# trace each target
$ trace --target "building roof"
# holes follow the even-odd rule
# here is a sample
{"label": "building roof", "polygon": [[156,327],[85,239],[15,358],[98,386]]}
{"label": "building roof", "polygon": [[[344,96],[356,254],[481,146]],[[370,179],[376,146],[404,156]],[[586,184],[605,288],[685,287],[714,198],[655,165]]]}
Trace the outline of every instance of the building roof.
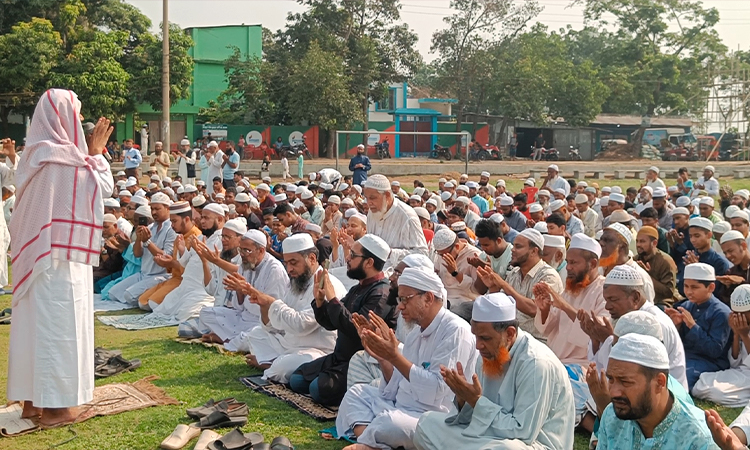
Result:
{"label": "building roof", "polygon": [[[642,117],[635,115],[627,115],[599,114],[590,124],[603,125],[641,126],[642,121]],[[664,126],[689,127],[693,125],[693,119],[688,117],[678,116],[657,116],[651,118],[651,127]]]}
{"label": "building roof", "polygon": [[446,98],[419,98],[418,101],[420,103],[450,103],[454,104],[458,103],[458,99]]}
{"label": "building roof", "polygon": [[395,110],[394,114],[397,115],[423,116],[439,116],[443,114],[438,111],[432,109],[422,108],[399,108]]}

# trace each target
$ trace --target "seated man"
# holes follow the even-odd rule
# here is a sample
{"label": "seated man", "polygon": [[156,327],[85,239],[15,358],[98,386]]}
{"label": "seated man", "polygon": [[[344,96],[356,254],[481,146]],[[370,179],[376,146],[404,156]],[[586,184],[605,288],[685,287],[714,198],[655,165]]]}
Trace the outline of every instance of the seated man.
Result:
{"label": "seated man", "polygon": [[360,281],[340,300],[329,281],[330,277],[326,271],[316,275],[314,286],[314,299],[311,305],[318,323],[327,330],[339,332],[333,352],[298,367],[290,379],[290,386],[294,391],[310,395],[317,402],[324,405],[338,405],[346,392],[346,377],[350,359],[358,351],[363,349],[359,335],[351,317],[354,312],[366,316],[370,310],[384,319],[392,329],[396,321],[393,307],[387,304],[389,283],[382,271],[390,252],[388,245],[379,237],[367,234],[352,245],[347,263],[347,277]]}
{"label": "seated man", "polygon": [[[211,331],[204,336],[204,340],[223,344],[226,350],[234,352],[246,352],[250,350],[245,335],[261,323],[261,315],[259,306],[250,302],[242,292],[227,291],[222,306],[203,308],[200,312],[200,320]],[[239,272],[247,282],[262,293],[278,298],[284,298],[289,288],[289,279],[282,263],[266,252],[267,236],[259,230],[249,230],[240,237],[239,248],[241,262]],[[228,222],[221,235],[234,233],[238,235],[241,229],[227,229],[234,226],[236,219]]]}
{"label": "seated man", "polygon": [[681,336],[686,355],[686,369],[688,386],[691,390],[703,372],[715,372],[729,368],[728,354],[731,332],[728,321],[731,310],[713,295],[715,284],[714,268],[705,263],[693,263],[686,266],[684,272],[684,288],[687,300],[675,304],[675,309],[669,308],[665,311],[675,324]]}
{"label": "seated man", "polygon": [[[250,302],[259,306],[262,324],[252,329],[247,335],[242,345],[246,345],[251,351],[246,357],[248,365],[265,371],[263,377],[281,383],[287,383],[291,375],[300,365],[330,353],[334,347],[336,334],[321,327],[315,319],[315,314],[310,305],[310,300],[313,296],[314,274],[322,269],[317,263],[317,251],[311,236],[303,232],[286,238],[283,242],[284,260],[290,280],[290,289],[282,300],[263,293],[249,284],[239,273],[229,274],[224,281],[227,289],[236,291],[248,296]],[[343,298],[346,292],[339,280],[331,276],[329,280],[336,297]]]}
{"label": "seated man", "polygon": [[637,233],[636,242],[636,247],[638,255],[633,258],[638,264],[642,268],[648,273],[654,286],[655,295],[654,303],[662,308],[671,306],[675,300],[681,298],[676,288],[676,280],[677,268],[672,258],[667,254],[657,248],[658,236],[657,230],[653,227],[644,225]]}
{"label": "seated man", "polygon": [[[117,244],[118,248],[122,255],[124,264],[121,275],[117,278],[115,278],[106,283],[101,283],[99,286],[102,300],[110,300],[109,293],[110,289],[121,281],[135,274],[140,273],[142,257],[134,257],[133,250],[133,244],[129,237],[120,235],[116,241],[111,241],[112,244]],[[141,216],[150,225],[153,221],[150,208],[147,206],[139,206],[132,212],[133,216],[133,221],[136,223],[141,220]]]}
{"label": "seated man", "polygon": [[454,406],[451,413],[428,411],[420,417],[415,434],[414,445],[419,450],[500,448],[569,450],[573,448],[574,436],[574,410],[573,397],[565,368],[550,349],[519,328],[516,319],[516,306],[513,299],[500,292],[477,297],[472,313],[471,329],[476,338],[476,346],[481,356],[471,381],[467,381],[462,364],[457,363],[456,368],[442,367],[441,372],[447,385],[455,393]]}
{"label": "seated man", "polygon": [[[504,238],[499,224],[489,219],[482,219],[477,223],[475,232],[479,246],[483,251],[478,257],[469,259],[469,263],[475,267],[486,267],[488,264],[497,275],[505,279],[510,264],[513,245],[506,241]],[[480,277],[476,276],[474,288],[476,292],[482,294],[486,293],[487,288],[482,282]]]}
{"label": "seated man", "polygon": [[94,293],[100,293],[102,287],[103,287],[112,280],[120,277],[125,263],[122,253],[121,245],[127,246],[127,233],[119,231],[117,219],[113,214],[105,214],[103,218],[102,235],[104,243],[102,247],[99,265],[93,269]]}
{"label": "seated man", "polygon": [[132,248],[134,257],[141,258],[141,270],[111,287],[108,294],[110,299],[128,304],[134,307],[138,306],[140,296],[146,291],[161,282],[165,281],[168,277],[166,269],[157,264],[156,257],[163,254],[172,255],[174,242],[177,234],[171,225],[169,207],[173,203],[166,194],[158,193],[151,197],[151,213],[154,223],[148,226],[138,225],[136,229],[136,238]]}
{"label": "seated man", "polygon": [[426,411],[449,412],[454,395],[441,376],[440,367],[452,367],[459,363],[466,367],[466,378],[471,379],[477,358],[475,339],[467,322],[444,308],[440,296],[443,290],[440,278],[428,268],[405,268],[398,281],[399,310],[404,319],[418,326],[408,336],[400,352],[398,342],[386,323],[371,311],[369,324],[366,317],[355,314],[353,318],[368,354],[375,358],[383,370],[383,377],[379,388],[359,383],[348,390],[342,402],[336,422],[338,436],[357,437],[357,446],[351,446],[352,450],[358,448],[390,449],[398,447],[413,448],[414,433],[420,415]]}
{"label": "seated man", "polygon": [[622,224],[618,223],[613,224],[605,227],[599,240],[602,250],[602,255],[600,259],[601,274],[607,276],[610,270],[619,265],[628,265],[642,275],[642,281],[648,301],[653,302],[655,295],[653,282],[647,271],[631,258],[630,253],[630,248],[631,242],[634,238],[629,228]]}
{"label": "seated man", "polygon": [[604,411],[598,433],[598,450],[627,450],[652,447],[656,443],[665,443],[663,448],[696,449],[714,448],[711,435],[707,427],[702,410],[679,399],[668,389],[670,359],[664,346],[654,337],[630,333],[621,337],[612,348],[607,369],[607,375],[612,402]]}
{"label": "seated man", "polygon": [[478,248],[468,244],[466,240],[460,239],[455,232],[449,229],[441,229],[435,234],[432,243],[436,253],[434,264],[438,275],[447,292],[447,298],[450,304],[451,310],[457,309],[460,304],[473,301],[478,294],[474,287],[474,281],[477,277],[476,268],[470,264],[469,260],[477,257],[481,254]]}

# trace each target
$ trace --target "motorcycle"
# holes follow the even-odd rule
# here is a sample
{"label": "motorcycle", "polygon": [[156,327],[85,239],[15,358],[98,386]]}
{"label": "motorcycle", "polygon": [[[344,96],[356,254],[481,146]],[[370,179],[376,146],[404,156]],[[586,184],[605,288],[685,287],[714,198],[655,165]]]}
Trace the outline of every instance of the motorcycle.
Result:
{"label": "motorcycle", "polygon": [[537,149],[533,146],[531,146],[532,161],[534,158],[534,152],[538,150],[540,151],[540,160],[555,161],[559,160],[559,151],[555,148],[549,148],[549,149],[542,147],[541,149]]}
{"label": "motorcycle", "polygon": [[430,153],[429,157],[433,159],[444,159],[450,161],[452,158],[449,148],[444,147],[437,144],[435,144],[432,151]]}
{"label": "motorcycle", "polygon": [[391,158],[391,156],[389,150],[389,145],[390,145],[388,140],[384,140],[383,142],[376,144],[375,148],[376,148],[377,155],[379,159],[390,158]]}
{"label": "motorcycle", "polygon": [[278,152],[280,158],[285,157],[285,156],[289,159],[296,159],[300,154],[309,159],[313,159],[313,156],[306,144],[304,136],[302,142],[296,145],[283,145]]}
{"label": "motorcycle", "polygon": [[581,161],[582,159],[580,155],[578,147],[570,146],[569,155],[569,159],[572,161]]}
{"label": "motorcycle", "polygon": [[486,144],[484,148],[478,151],[478,156],[479,160],[502,160],[503,158],[502,154],[497,146],[488,144]]}

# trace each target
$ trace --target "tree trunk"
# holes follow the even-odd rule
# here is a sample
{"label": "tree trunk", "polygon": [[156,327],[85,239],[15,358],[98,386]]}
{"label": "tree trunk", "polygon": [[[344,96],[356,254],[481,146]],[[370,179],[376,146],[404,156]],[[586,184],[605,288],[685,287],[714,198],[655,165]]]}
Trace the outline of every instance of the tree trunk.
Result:
{"label": "tree trunk", "polygon": [[[456,132],[462,132],[463,116],[463,103],[460,98],[457,104],[456,125]],[[457,157],[461,155],[462,147],[462,135],[456,135],[456,155]],[[468,141],[467,144],[467,153],[466,157],[468,158]]]}
{"label": "tree trunk", "polygon": [[327,129],[327,140],[325,152],[323,156],[328,157],[335,157],[334,150],[335,152],[335,140],[336,134],[334,129]]}
{"label": "tree trunk", "polygon": [[[645,132],[648,127],[641,125],[635,133],[633,141],[630,145],[630,150],[634,157],[639,157],[642,149],[642,142]],[[646,116],[653,117],[655,110],[655,106],[649,106]]]}
{"label": "tree trunk", "polygon": [[[365,94],[362,104],[363,112],[363,130],[368,132],[369,128],[369,95]],[[368,134],[362,134],[362,143],[365,147],[367,150],[369,136]]]}
{"label": "tree trunk", "polygon": [[2,125],[2,137],[9,137],[9,115],[10,109],[6,106],[2,106],[0,109],[0,122]]}

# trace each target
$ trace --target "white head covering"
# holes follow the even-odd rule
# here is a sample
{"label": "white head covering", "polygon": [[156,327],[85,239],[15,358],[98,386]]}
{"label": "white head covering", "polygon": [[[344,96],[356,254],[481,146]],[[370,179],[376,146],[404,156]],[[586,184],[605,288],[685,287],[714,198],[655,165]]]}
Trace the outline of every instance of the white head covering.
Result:
{"label": "white head covering", "polygon": [[554,189],[554,193],[556,193],[560,194],[564,196],[566,195],[566,193],[565,189],[561,188],[556,188],[558,189]]}
{"label": "white head covering", "polygon": [[[225,223],[224,228],[233,231],[239,235],[244,235],[247,231],[246,223],[242,219],[236,218],[238,219],[231,219]],[[262,245],[266,245],[265,241]]]}
{"label": "white head covering", "polygon": [[702,217],[694,217],[689,220],[689,227],[697,227],[702,228],[711,232],[713,228],[713,223],[709,219]]}
{"label": "white head covering", "polygon": [[225,216],[225,212],[224,210],[219,204],[215,203],[210,203],[204,207],[203,211],[206,211],[214,213],[221,216]]}
{"label": "white head covering", "polygon": [[707,205],[713,207],[714,207],[715,203],[713,198],[711,197],[702,197],[700,200],[700,205]]}
{"label": "white head covering", "polygon": [[614,334],[619,337],[632,333],[648,336],[651,336],[663,342],[663,332],[661,324],[654,314],[645,311],[637,310],[626,313],[616,321],[614,328]]}
{"label": "white head covering", "polygon": [[731,303],[731,308],[733,312],[745,312],[750,311],[750,285],[746,284],[741,284],[735,288],[730,297]]}
{"label": "white head covering", "polygon": [[205,204],[207,200],[206,199],[204,196],[200,195],[198,195],[192,199],[192,204],[194,207],[198,207]]}
{"label": "white head covering", "polygon": [[635,269],[625,264],[615,266],[607,275],[605,281],[605,285],[636,286],[644,286],[644,281],[640,273]]}
{"label": "white head covering", "polygon": [[482,171],[480,174],[481,177],[484,177],[489,178],[491,176],[490,172],[486,171]]}
{"label": "white head covering", "polygon": [[444,202],[449,200],[452,196],[450,192],[446,191],[440,194],[441,200],[444,201]]}
{"label": "white head covering", "polygon": [[566,205],[565,201],[561,200],[555,200],[550,203],[549,208],[551,212],[554,212],[561,209],[562,208]]}
{"label": "white head covering", "polygon": [[742,234],[742,233],[736,230],[732,230],[725,232],[722,236],[719,244],[723,244],[730,241],[739,240],[743,241],[746,239],[745,238]]}
{"label": "white head covering", "polygon": [[713,174],[715,171],[715,170],[714,166],[710,165],[708,165],[703,168],[704,171],[708,170],[712,172]]}
{"label": "white head covering", "polygon": [[423,207],[415,207],[413,208],[417,215],[419,217],[426,220],[430,220],[430,213]]}
{"label": "white head covering", "polygon": [[607,206],[609,202],[609,196],[602,196],[600,199],[600,206]]}
{"label": "white head covering", "polygon": [[314,223],[307,223],[305,226],[305,230],[313,232],[317,234],[322,234],[322,228],[318,225]]}
{"label": "white head covering", "polygon": [[545,248],[546,247],[562,249],[565,249],[565,239],[563,236],[559,236],[547,234],[543,235]]}
{"label": "white head covering", "polygon": [[144,197],[140,196],[132,196],[131,199],[130,203],[135,204],[142,206],[148,206],[148,201],[149,200]]}
{"label": "white head covering", "polygon": [[728,222],[724,221],[720,221],[713,224],[712,231],[715,233],[723,234],[731,230],[731,226]]}
{"label": "white head covering", "polygon": [[103,223],[115,223],[117,222],[117,218],[112,214],[104,214],[103,219]]}
{"label": "white head covering", "polygon": [[505,180],[499,179],[496,183],[496,187],[501,187],[499,186],[506,187],[506,183]]}
{"label": "white head covering", "polygon": [[168,195],[167,195],[163,193],[159,192],[151,196],[151,203],[154,204],[156,203],[161,204],[168,206],[172,204],[172,200],[170,199]]}
{"label": "white head covering", "polygon": [[425,192],[425,189],[421,187],[418,187],[414,189],[413,194],[414,195],[422,196]]}
{"label": "white head covering", "polygon": [[687,279],[701,281],[715,281],[715,271],[713,267],[707,264],[703,263],[693,263],[685,266],[684,271],[684,279]]}
{"label": "white head covering", "polygon": [[170,214],[181,214],[190,212],[191,210],[190,204],[186,201],[179,201],[173,203],[169,206],[169,210]]}
{"label": "white head covering", "polygon": [[[262,231],[254,229],[250,229],[243,233],[242,240],[250,240],[257,244],[257,245],[265,247],[267,244],[267,237]],[[231,222],[238,219],[233,219]]]}
{"label": "white head covering", "polygon": [[391,250],[388,244],[381,238],[372,234],[366,234],[357,241],[360,245],[382,261],[386,261],[387,260]]}
{"label": "white head covering", "polygon": [[265,183],[261,183],[256,186],[256,190],[263,190],[269,192],[270,192],[270,187]]}
{"label": "white head covering", "polygon": [[575,203],[577,204],[581,204],[588,203],[588,197],[584,194],[577,194],[575,198]]}
{"label": "white head covering", "polygon": [[691,204],[691,201],[689,197],[685,196],[681,196],[677,198],[675,202],[676,206],[681,207],[685,207]]}
{"label": "white head covering", "polygon": [[288,200],[288,198],[286,194],[285,193],[281,193],[273,196],[276,203],[287,202]]}
{"label": "white head covering", "polygon": [[153,219],[150,208],[147,206],[140,206],[135,210],[135,214],[136,214],[147,217]]}
{"label": "white head covering", "polygon": [[544,211],[544,208],[538,203],[531,203],[533,204],[529,205],[529,212],[531,213],[535,213]]}
{"label": "white head covering", "polygon": [[403,263],[408,267],[415,268],[421,268],[419,267],[427,268],[430,272],[434,272],[434,263],[430,258],[425,255],[418,253],[413,253],[404,257],[401,261]]}
{"label": "white head covering", "polygon": [[516,319],[516,300],[503,293],[499,292],[497,293],[490,293],[477,297],[474,303],[472,311],[472,320],[475,322],[490,323],[511,321]]}
{"label": "white head covering", "polygon": [[111,198],[106,198],[103,203],[104,207],[115,208],[119,208],[122,206],[121,205],[117,199]]}
{"label": "white head covering", "polygon": [[540,189],[537,194],[539,196],[544,196],[548,198],[550,198],[551,194],[548,189]]}
{"label": "white head covering", "polygon": [[526,228],[522,232],[518,234],[529,240],[537,246],[542,251],[544,247],[544,238],[538,230]]}
{"label": "white head covering", "polygon": [[442,251],[448,248],[456,242],[457,236],[455,232],[450,229],[446,228],[441,228],[436,234],[435,232],[432,242],[434,247],[436,251]]}
{"label": "white head covering", "polygon": [[301,195],[301,199],[306,200],[314,197],[314,194],[309,190],[307,189],[303,190],[303,191]]}
{"label": "white head covering", "polygon": [[600,244],[594,239],[582,233],[577,233],[572,236],[570,241],[569,250],[578,249],[585,250],[595,254],[597,258],[600,258],[602,250]]}
{"label": "white head covering", "polygon": [[746,200],[750,199],[750,191],[749,191],[746,189],[740,189],[736,191],[735,190],[734,194],[739,196]]}
{"label": "white head covering", "polygon": [[614,186],[611,188],[611,192],[614,193],[622,194],[622,188],[619,186]]}
{"label": "white head covering", "polygon": [[407,286],[420,291],[433,293],[434,296],[443,300],[447,300],[447,294],[442,281],[438,275],[433,270],[428,267],[406,267],[398,279],[398,286]]}
{"label": "white head covering", "polygon": [[385,175],[379,174],[375,174],[368,177],[364,184],[364,188],[374,189],[380,192],[390,191],[390,184],[388,179]]}
{"label": "white head covering", "polygon": [[610,229],[615,231],[623,237],[629,245],[633,238],[631,231],[624,225],[620,223],[616,222],[606,227],[606,229]]}
{"label": "white head covering", "polygon": [[[677,207],[672,210],[672,216],[677,215],[685,215],[689,216],[690,214],[688,210],[684,207]],[[684,197],[679,197],[682,198]]]}
{"label": "white head covering", "polygon": [[548,234],[548,226],[546,222],[537,222],[534,226],[533,228],[538,231],[544,235]]}
{"label": "white head covering", "polygon": [[555,164],[551,164],[548,166],[548,170],[551,169],[555,170],[555,171],[559,172],[559,169],[557,165]]}
{"label": "white head covering", "polygon": [[[731,219],[735,218],[739,218],[747,222],[750,222],[750,217],[747,212],[738,209],[738,210],[733,212],[729,217]],[[734,206],[736,205],[731,205]]]}
{"label": "white head covering", "polygon": [[609,358],[615,360],[633,363],[645,367],[660,370],[668,370],[670,366],[669,356],[663,343],[654,337],[631,333],[620,337],[617,343],[611,349]]}
{"label": "white head covering", "polygon": [[619,193],[612,192],[609,197],[609,200],[616,203],[624,203],[625,201],[625,197],[623,194]]}
{"label": "white head covering", "polygon": [[288,237],[283,240],[282,245],[282,249],[284,254],[295,253],[299,253],[308,250],[313,249],[315,246],[312,238],[309,234],[305,233],[299,233]]}

